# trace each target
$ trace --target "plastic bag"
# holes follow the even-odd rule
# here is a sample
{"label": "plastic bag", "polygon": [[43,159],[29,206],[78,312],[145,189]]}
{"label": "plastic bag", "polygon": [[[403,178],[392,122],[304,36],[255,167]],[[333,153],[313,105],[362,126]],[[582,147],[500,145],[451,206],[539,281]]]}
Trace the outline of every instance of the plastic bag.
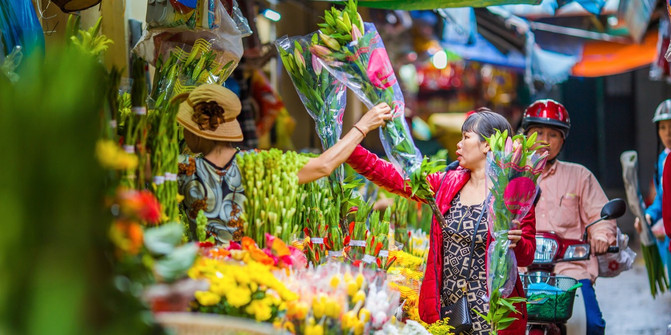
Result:
{"label": "plastic bag", "polygon": [[231,16],[236,24],[237,27],[243,38],[252,35],[253,32],[249,24],[247,18],[243,14],[236,0],[232,0]]}
{"label": "plastic bag", "polygon": [[199,29],[214,29],[220,26],[221,20],[221,14],[224,9],[223,5],[217,0],[148,0],[146,16],[147,29],[166,28],[188,29],[192,30]]}
{"label": "plastic bag", "polygon": [[369,109],[380,103],[385,102],[393,109],[394,117],[380,130],[380,138],[387,156],[401,174],[407,177],[420,166],[422,159],[420,151],[416,148],[405,120],[405,107],[404,98],[382,40],[373,23],[365,23],[363,36],[344,47],[345,52],[322,54],[317,53],[319,60],[327,70],[354,92]]}
{"label": "plastic bag", "polygon": [[509,137],[503,139],[497,147],[490,143],[493,150],[487,154],[486,175],[486,183],[491,195],[486,202],[489,222],[488,228],[493,240],[488,249],[488,292],[499,291],[502,297],[508,297],[513,290],[518,277],[516,259],[514,253],[509,247],[508,230],[520,229],[516,222],[522,220],[532,207],[538,191],[538,181],[546,160],[546,155],[542,155],[530,149],[533,145],[531,141],[526,145],[527,139],[521,135],[516,135],[514,140]]}
{"label": "plastic bag", "polygon": [[[313,34],[300,37],[289,38],[285,36],[275,42],[284,65],[304,106],[315,122],[315,128],[322,144],[322,148],[326,150],[336,144],[342,134],[343,118],[346,102],[346,89],[344,84],[336,79],[329,71],[324,70],[317,57],[311,54],[309,47]],[[339,167],[336,173],[338,181],[343,182],[344,170]]]}
{"label": "plastic bag", "polygon": [[28,0],[14,0],[10,1],[4,0],[0,0],[0,38],[4,47],[0,53],[7,56],[17,45],[22,47],[24,55],[29,56],[34,50],[44,52],[45,44],[43,32],[42,28],[36,14],[32,1]]}
{"label": "plastic bag", "polygon": [[659,31],[659,36],[657,44],[657,54],[654,61],[651,65],[649,75],[650,79],[655,80],[661,80],[666,79],[667,81],[671,81],[670,77],[671,73],[670,69],[669,62],[665,57],[665,52],[668,50],[671,39],[671,26],[668,18],[664,17],[660,18]]}
{"label": "plastic bag", "polygon": [[212,50],[218,51],[226,60],[223,64],[227,64],[229,60],[234,60],[233,69],[237,65],[243,53],[242,37],[238,29],[236,24],[221,5],[219,5],[220,24],[217,28],[212,30],[186,31],[179,29],[148,29],[140,40],[133,49],[133,52],[141,57],[151,64],[154,65],[161,56],[165,57],[171,52],[174,47],[183,45],[190,46],[194,46],[196,41],[201,40],[208,41]]}
{"label": "plastic bag", "polygon": [[617,227],[617,242],[620,249],[619,253],[608,253],[597,256],[599,267],[599,277],[617,277],[621,272],[629,270],[633,267],[633,263],[637,254],[628,246],[629,237],[625,234],[622,234],[621,230]]}
{"label": "plastic bag", "polygon": [[152,92],[149,99],[149,107],[161,109],[166,106],[170,99],[177,94],[189,92],[199,85],[211,83],[222,84],[233,71],[239,59],[227,52],[214,49],[212,40],[199,39],[194,42],[193,46],[176,42],[161,42],[161,48],[167,51],[161,50],[161,54],[156,63],[156,70],[152,87]]}

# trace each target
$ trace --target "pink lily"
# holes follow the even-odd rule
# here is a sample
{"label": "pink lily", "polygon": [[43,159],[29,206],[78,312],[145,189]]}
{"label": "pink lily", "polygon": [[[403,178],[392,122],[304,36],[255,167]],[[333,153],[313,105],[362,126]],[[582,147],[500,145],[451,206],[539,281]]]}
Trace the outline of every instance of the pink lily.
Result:
{"label": "pink lily", "polygon": [[377,88],[384,89],[391,87],[397,82],[394,72],[385,49],[383,48],[379,48],[372,51],[369,61],[367,73],[372,84]]}
{"label": "pink lily", "polygon": [[512,140],[509,136],[506,140],[504,151],[507,155],[508,154],[512,152],[513,144]]}

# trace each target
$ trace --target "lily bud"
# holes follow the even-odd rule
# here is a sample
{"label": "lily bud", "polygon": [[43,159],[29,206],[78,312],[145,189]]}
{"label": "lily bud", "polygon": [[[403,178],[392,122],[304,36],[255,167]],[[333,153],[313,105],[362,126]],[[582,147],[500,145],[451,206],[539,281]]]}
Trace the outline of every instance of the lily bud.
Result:
{"label": "lily bud", "polygon": [[318,57],[323,58],[330,56],[331,52],[329,49],[323,46],[319,45],[314,45],[310,47],[311,52]]}
{"label": "lily bud", "polygon": [[513,143],[511,138],[509,136],[506,140],[505,145],[504,152],[507,154],[512,152],[513,150]]}
{"label": "lily bud", "polygon": [[362,37],[362,33],[361,32],[357,26],[353,24],[352,27],[351,33],[352,39],[352,41],[357,41]]}
{"label": "lily bud", "polygon": [[322,40],[327,46],[333,50],[339,50],[340,48],[340,44],[333,38],[325,34],[323,34],[320,30],[319,35]]}

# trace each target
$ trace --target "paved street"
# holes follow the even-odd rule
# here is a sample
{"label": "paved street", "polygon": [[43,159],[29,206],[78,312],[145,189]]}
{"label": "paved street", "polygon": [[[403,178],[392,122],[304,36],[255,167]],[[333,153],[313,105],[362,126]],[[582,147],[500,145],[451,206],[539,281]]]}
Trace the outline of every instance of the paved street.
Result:
{"label": "paved street", "polygon": [[671,295],[668,291],[654,299],[650,295],[646,271],[642,258],[639,253],[635,267],[615,278],[598,278],[596,288],[597,296],[605,319],[607,323],[606,335],[631,335],[635,334],[652,335],[666,335],[666,327],[671,321]]}

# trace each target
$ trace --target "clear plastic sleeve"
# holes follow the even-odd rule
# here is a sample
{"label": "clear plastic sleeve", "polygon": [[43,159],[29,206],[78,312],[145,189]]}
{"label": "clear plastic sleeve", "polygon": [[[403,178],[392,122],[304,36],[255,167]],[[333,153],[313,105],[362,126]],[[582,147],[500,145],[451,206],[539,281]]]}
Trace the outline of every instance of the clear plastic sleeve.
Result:
{"label": "clear plastic sleeve", "polygon": [[373,23],[365,23],[363,36],[344,47],[342,52],[320,52],[319,48],[313,50],[326,69],[355,93],[369,109],[382,102],[387,103],[394,111],[394,118],[387,122],[380,132],[380,138],[389,159],[400,173],[407,177],[420,166],[422,160],[421,153],[415,146],[405,119],[405,107],[404,98],[382,40]]}
{"label": "clear plastic sleeve", "polygon": [[222,13],[225,9],[219,0],[173,0],[167,1],[163,0],[147,0],[146,20],[148,29],[165,28],[190,29],[190,30],[203,29],[215,29],[220,26]]}
{"label": "clear plastic sleeve", "polygon": [[[324,70],[321,64],[309,49],[313,33],[305,36],[289,38],[285,36],[275,42],[284,65],[305,108],[316,124],[315,128],[320,139],[324,150],[329,148],[336,144],[342,134],[343,118],[346,102],[346,88],[344,84],[336,79],[330,72]],[[343,169],[339,168],[336,173],[338,179],[341,183],[345,175]]]}
{"label": "clear plastic sleeve", "polygon": [[505,151],[489,152],[487,157],[486,172],[486,181],[490,194],[486,204],[489,224],[489,232],[494,239],[488,248],[488,277],[487,281],[489,292],[496,290],[500,292],[502,297],[508,297],[513,290],[517,277],[517,265],[514,251],[509,248],[510,244],[508,237],[508,231],[520,229],[518,222],[524,218],[532,207],[539,188],[537,183],[545,162],[545,156],[533,151],[526,158],[522,153],[522,149],[518,147],[513,148],[512,141],[508,138],[510,144]]}

